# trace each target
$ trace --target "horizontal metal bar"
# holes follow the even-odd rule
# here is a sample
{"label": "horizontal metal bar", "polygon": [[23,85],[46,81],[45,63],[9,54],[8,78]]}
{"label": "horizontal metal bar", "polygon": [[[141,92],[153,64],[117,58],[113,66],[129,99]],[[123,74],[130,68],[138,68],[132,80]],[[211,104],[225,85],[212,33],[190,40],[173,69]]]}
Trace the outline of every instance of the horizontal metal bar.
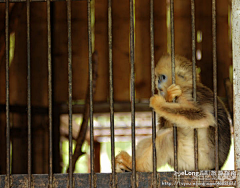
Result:
{"label": "horizontal metal bar", "polygon": [[[9,3],[21,2],[25,2],[28,0],[9,0]],[[47,2],[47,0],[31,0],[31,2]],[[67,0],[50,0],[50,2],[65,1]],[[6,0],[0,0],[0,3],[6,3]],[[88,1],[86,0],[71,0],[74,1]]]}
{"label": "horizontal metal bar", "polygon": [[[158,177],[157,181],[161,187],[169,187],[177,183],[181,186],[192,187],[196,181],[193,177],[196,177],[195,172],[190,172],[185,171],[179,173],[185,175],[180,175],[179,182],[175,182],[175,172],[158,172]],[[236,171],[218,171],[226,174],[230,174],[231,180],[227,178],[223,181],[221,181],[221,177],[217,178],[213,175],[216,171],[204,171],[205,176],[198,176],[198,185],[202,187],[214,187],[217,183],[223,187],[232,187],[236,185],[236,179],[234,175]],[[75,188],[83,188],[90,187],[90,174],[73,174],[73,182]],[[137,172],[137,183],[138,187],[152,187],[152,173],[142,172]],[[96,184],[98,188],[110,187],[111,181],[111,173],[95,173],[96,180]],[[32,186],[35,188],[43,188],[48,187],[48,174],[43,174],[39,175],[33,174],[32,177]],[[118,182],[117,187],[122,188],[131,187],[131,177],[132,173],[118,173],[116,174]],[[27,174],[19,175],[14,174],[11,176],[12,188],[22,187],[26,187],[28,179]],[[62,188],[66,188],[68,184],[68,174],[54,174],[53,179],[53,183],[54,187]],[[6,176],[1,174],[0,179],[0,187],[4,187],[6,183]],[[214,181],[215,177],[218,180]]]}
{"label": "horizontal metal bar", "polygon": [[[131,103],[129,102],[114,102],[114,112],[131,112]],[[109,103],[105,102],[94,102],[94,113],[101,113],[110,112],[110,108]],[[135,103],[135,111],[138,112],[148,111],[150,112],[151,110],[149,106],[149,102],[145,103],[146,102],[142,103]],[[78,105],[73,105],[73,113],[82,113],[84,109],[84,104],[79,105],[77,104]],[[59,107],[60,111],[60,114],[66,114],[68,113],[67,104],[63,104]]]}
{"label": "horizontal metal bar", "polygon": [[[10,105],[9,108],[11,113],[16,113],[23,114],[21,113],[26,114],[27,112],[27,106],[25,105]],[[32,114],[41,114],[48,115],[48,108],[45,107],[35,106],[36,107],[32,106]],[[6,105],[0,104],[0,113],[2,112],[6,112]]]}
{"label": "horizontal metal bar", "polygon": [[[129,102],[114,102],[114,112],[130,112],[131,110],[131,103]],[[94,105],[94,113],[101,113],[110,112],[110,107],[108,102],[95,102]],[[13,113],[26,114],[27,112],[27,106],[25,105],[10,105],[10,112]],[[135,111],[138,112],[142,112],[146,111],[151,112],[151,110],[149,106],[149,102],[146,102],[142,103],[135,103]],[[44,107],[36,106],[32,106],[32,115],[37,114],[48,115],[48,108]],[[84,104],[77,104],[73,105],[73,114],[82,113],[84,109]],[[68,114],[68,104],[60,104],[58,109],[60,110],[60,114]],[[6,105],[4,104],[0,104],[0,113],[5,113],[6,111]]]}

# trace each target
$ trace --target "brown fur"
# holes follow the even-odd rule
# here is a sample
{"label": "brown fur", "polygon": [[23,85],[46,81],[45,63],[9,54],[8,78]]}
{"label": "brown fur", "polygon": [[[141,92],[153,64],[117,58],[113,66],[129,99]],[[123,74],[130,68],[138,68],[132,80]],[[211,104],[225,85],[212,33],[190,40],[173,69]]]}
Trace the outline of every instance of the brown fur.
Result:
{"label": "brown fur", "polygon": [[[171,57],[168,55],[162,57],[155,68],[156,82],[156,86],[159,92],[159,95],[154,95],[150,100],[150,105],[156,112],[161,123],[156,139],[157,161],[158,168],[166,163],[173,165],[174,158],[173,149],[173,123],[178,127],[178,166],[179,170],[194,170],[194,138],[193,129],[198,127],[198,149],[199,169],[204,170],[213,169],[215,166],[214,154],[215,140],[214,140],[216,123],[213,113],[213,92],[199,81],[199,75],[197,75],[197,100],[195,103],[192,96],[193,95],[192,82],[192,63],[185,58],[180,56],[176,56],[175,61],[175,73],[176,85],[172,85],[171,70]],[[218,98],[218,112],[219,140],[219,166],[221,167],[224,163],[227,157],[229,151],[231,140],[230,125],[228,119],[228,113],[221,100]],[[137,171],[152,171],[152,140],[150,137],[139,142],[136,152],[136,167]],[[125,170],[127,171],[131,170],[132,164],[131,157],[123,150],[116,158],[116,171],[120,172]],[[165,75],[166,79],[162,82],[159,82],[159,75]],[[176,103],[171,103],[175,97],[176,99]]]}

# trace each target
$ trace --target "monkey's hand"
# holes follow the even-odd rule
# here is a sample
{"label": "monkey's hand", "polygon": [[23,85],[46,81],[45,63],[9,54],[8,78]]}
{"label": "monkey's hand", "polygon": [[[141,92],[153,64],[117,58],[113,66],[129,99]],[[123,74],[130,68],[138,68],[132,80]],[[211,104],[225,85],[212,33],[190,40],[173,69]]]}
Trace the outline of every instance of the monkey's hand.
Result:
{"label": "monkey's hand", "polygon": [[132,171],[132,159],[130,155],[126,152],[124,151],[122,151],[116,156],[115,161],[115,166],[116,172],[128,172]]}
{"label": "monkey's hand", "polygon": [[159,107],[165,103],[166,103],[166,100],[162,97],[164,96],[159,95],[155,95],[151,97],[150,100],[150,107],[154,108],[154,109],[158,107]]}
{"label": "monkey's hand", "polygon": [[167,92],[166,101],[168,102],[172,102],[175,97],[179,97],[182,93],[182,91],[179,85],[173,84],[167,88]]}

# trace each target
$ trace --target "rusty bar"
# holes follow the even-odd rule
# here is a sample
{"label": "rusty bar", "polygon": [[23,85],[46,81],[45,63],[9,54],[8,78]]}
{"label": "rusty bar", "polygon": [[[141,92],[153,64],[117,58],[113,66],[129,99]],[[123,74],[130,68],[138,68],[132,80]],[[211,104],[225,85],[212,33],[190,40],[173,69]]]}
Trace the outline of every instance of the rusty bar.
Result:
{"label": "rusty bar", "polygon": [[[90,187],[90,177],[88,173],[79,173],[74,175],[74,183],[75,187],[80,188],[86,188]],[[175,172],[158,172],[159,178],[159,182],[161,183],[161,187],[170,187],[175,183],[174,176]],[[33,187],[46,187],[48,184],[48,174],[32,174],[32,181]],[[137,172],[138,177],[141,181],[138,182],[138,187],[142,187],[146,188],[151,187],[152,183],[151,180],[152,174],[147,172]],[[96,173],[96,182],[99,187],[108,188],[111,180],[111,173]],[[27,174],[12,174],[11,179],[13,187],[26,187],[27,179]],[[122,188],[131,187],[131,176],[129,176],[129,173],[117,173],[116,175],[118,180],[122,184],[118,183],[118,188]],[[55,187],[60,188],[66,188],[68,185],[68,174],[54,174]],[[219,181],[220,186],[227,187],[236,187],[235,177],[230,175],[234,174],[235,170],[228,170],[223,172],[230,174],[229,175],[224,181]],[[215,175],[210,174],[214,171],[205,171],[209,175],[207,179],[202,177],[199,181],[199,187],[215,187],[214,181]],[[192,175],[183,175],[181,180],[180,185],[184,186],[183,184],[193,187],[196,182]],[[5,186],[5,181],[6,175],[0,175],[0,186],[1,188]],[[167,182],[172,184],[164,184]]]}
{"label": "rusty bar", "polygon": [[53,158],[52,139],[52,117],[52,66],[51,47],[51,15],[50,4],[50,0],[47,0],[47,29],[48,47],[48,94],[49,112],[49,151],[49,188],[52,188],[53,186]]}
{"label": "rusty bar", "polygon": [[[155,93],[155,75],[154,70],[155,66],[154,61],[155,63],[154,52],[154,17],[153,13],[154,9],[153,8],[154,4],[154,0],[151,0],[150,3],[150,39],[151,57],[151,87],[152,95],[156,94]],[[153,182],[152,183],[154,188],[158,187],[157,186],[157,165],[156,148],[156,115],[153,109],[152,110],[152,132],[153,154],[153,179],[152,177]]]}
{"label": "rusty bar", "polygon": [[132,187],[135,188],[136,186],[136,165],[135,138],[135,71],[134,67],[135,63],[135,50],[135,41],[134,16],[134,4],[133,0],[130,0],[130,54],[131,72],[130,86],[131,90],[131,117],[132,139]]}
{"label": "rusty bar", "polygon": [[95,184],[94,164],[94,136],[93,129],[94,131],[93,118],[93,83],[92,64],[92,38],[91,19],[91,0],[88,0],[87,3],[88,24],[88,44],[89,62],[89,84],[90,105],[90,165],[91,175],[90,173],[91,178],[89,179],[91,179],[90,183],[91,187],[96,187]]}
{"label": "rusty bar", "polygon": [[9,103],[10,96],[9,98],[10,93],[9,88],[10,88],[9,83],[9,0],[6,0],[5,9],[5,38],[6,56],[6,169],[7,179],[6,184],[7,182],[7,187],[10,188],[10,114],[9,110],[10,104]]}
{"label": "rusty bar", "polygon": [[[18,2],[22,3],[28,1],[26,0],[9,0],[9,3],[14,3]],[[46,2],[46,0],[31,0],[31,2]],[[49,0],[52,2],[58,2],[61,1],[59,2],[67,1],[65,0]],[[82,2],[83,1],[88,1],[86,0],[71,0],[75,2],[78,1]],[[6,0],[0,0],[0,3],[6,3]]]}
{"label": "rusty bar", "polygon": [[240,1],[238,0],[233,0],[232,3],[232,35],[233,61],[233,108],[234,114],[233,112],[234,118],[234,148],[235,168],[235,169],[237,173],[237,178],[236,176],[237,183],[237,187],[239,188],[240,186],[240,123],[240,83],[239,85],[240,77],[240,29],[239,25],[240,15],[240,8],[239,10],[240,5]]}
{"label": "rusty bar", "polygon": [[214,113],[216,125],[215,130],[215,170],[217,171],[219,170],[219,166],[218,145],[218,123],[217,118],[218,120],[217,113],[217,59],[216,42],[216,0],[212,0],[212,32],[213,40],[212,38],[213,46],[213,85],[214,99],[213,103],[214,107]]}
{"label": "rusty bar", "polygon": [[113,80],[113,69],[112,50],[112,0],[108,0],[108,38],[109,62],[109,88],[110,94],[109,92],[110,98],[110,123],[111,129],[110,127],[111,133],[111,160],[112,170],[111,183],[112,187],[116,187],[116,181],[115,162],[115,146],[114,123],[114,99]]}
{"label": "rusty bar", "polygon": [[72,48],[71,29],[71,13],[72,15],[71,8],[71,0],[67,0],[67,19],[68,37],[68,83],[69,81],[68,87],[68,91],[69,97],[68,101],[69,105],[69,175],[69,187],[72,188],[73,186],[73,174],[72,155]]}
{"label": "rusty bar", "polygon": [[[175,84],[175,50],[174,29],[174,0],[170,0],[170,19],[171,35],[171,55],[172,77],[172,84]],[[178,167],[177,152],[177,128],[175,125],[173,128],[174,147],[174,170],[177,171],[178,171]],[[174,101],[175,103],[175,100]]]}
{"label": "rusty bar", "polygon": [[[195,25],[195,0],[191,0],[191,19],[192,37],[192,65],[193,89],[193,99],[195,103],[197,98],[196,89],[196,48]],[[198,171],[198,130],[196,129],[194,129],[194,157],[195,167],[195,171]]]}
{"label": "rusty bar", "polygon": [[27,8],[27,108],[28,126],[28,187],[31,187],[31,156],[32,158],[31,153],[31,70],[30,53],[30,0],[27,0],[26,4]]}

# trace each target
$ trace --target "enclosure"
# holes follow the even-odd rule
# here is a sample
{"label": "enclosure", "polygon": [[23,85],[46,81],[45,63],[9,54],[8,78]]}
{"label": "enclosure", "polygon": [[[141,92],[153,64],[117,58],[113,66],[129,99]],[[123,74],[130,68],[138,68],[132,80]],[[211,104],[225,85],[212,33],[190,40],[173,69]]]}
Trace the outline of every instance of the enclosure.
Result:
{"label": "enclosure", "polygon": [[[0,89],[0,150],[2,154],[0,159],[0,187],[148,187],[193,186],[209,187],[222,186],[239,187],[239,140],[239,90],[238,81],[240,76],[238,67],[240,55],[239,26],[238,27],[240,1],[236,0],[231,1],[221,0],[125,0],[120,1],[100,0],[0,0]],[[149,99],[155,93],[154,68],[161,56],[168,53],[173,57],[177,54],[187,57],[198,67],[202,83],[213,90],[215,99],[218,95],[225,103],[233,119],[234,155],[234,169],[205,171],[202,176],[194,179],[194,172],[179,172],[175,164],[175,170],[163,172],[156,169],[156,151],[153,146],[153,172],[137,172],[133,162],[132,172],[116,173],[114,156],[120,151],[119,143],[125,141],[130,146],[131,154],[135,162],[135,146],[138,140],[149,135],[155,143],[157,126],[156,115],[149,106]],[[107,147],[110,170],[105,173],[100,168],[108,163],[101,162],[103,146]],[[85,156],[84,162],[86,173],[80,173],[75,168],[76,161]],[[192,157],[197,158],[197,146]],[[196,159],[196,167],[195,172],[199,172]],[[89,145],[89,151],[82,149]],[[67,149],[69,154],[63,155]],[[108,148],[103,142],[108,142]],[[178,140],[175,139],[175,148]]]}

